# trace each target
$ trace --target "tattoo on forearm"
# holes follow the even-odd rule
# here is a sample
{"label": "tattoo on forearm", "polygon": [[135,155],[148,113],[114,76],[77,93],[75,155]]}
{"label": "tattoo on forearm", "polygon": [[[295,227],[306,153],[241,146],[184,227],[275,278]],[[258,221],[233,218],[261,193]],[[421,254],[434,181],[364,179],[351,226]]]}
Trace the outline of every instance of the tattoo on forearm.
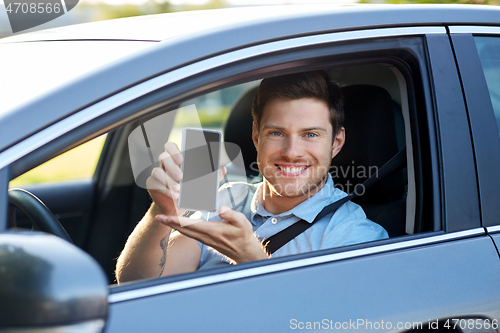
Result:
{"label": "tattoo on forearm", "polygon": [[169,234],[167,234],[160,242],[160,246],[163,252],[163,254],[160,260],[160,264],[159,265],[161,270],[159,276],[160,278],[162,274],[163,273],[166,261],[167,251],[168,242],[169,238]]}

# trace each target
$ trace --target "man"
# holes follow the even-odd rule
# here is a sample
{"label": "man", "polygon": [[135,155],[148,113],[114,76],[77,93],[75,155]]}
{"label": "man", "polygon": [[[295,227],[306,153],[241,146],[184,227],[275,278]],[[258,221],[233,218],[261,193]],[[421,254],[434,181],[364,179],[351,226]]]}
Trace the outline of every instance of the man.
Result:
{"label": "man", "polygon": [[[130,236],[124,249],[118,260],[116,273],[118,282],[177,274],[229,264],[270,258],[262,241],[302,219],[310,223],[325,206],[344,197],[346,193],[334,188],[329,171],[332,158],[341,150],[345,140],[345,130],[342,126],[343,118],[343,102],[339,87],[331,82],[325,71],[315,71],[266,79],[262,81],[253,104],[252,113],[254,121],[252,138],[256,148],[258,167],[263,176],[263,182],[256,185],[239,183],[222,185],[220,192],[221,202],[227,202],[229,188],[237,192],[243,188],[249,193],[238,212],[223,204],[218,211],[219,216],[210,221],[196,220],[181,216],[183,212],[177,207],[182,158],[178,147],[172,143],[165,144],[165,152],[160,155],[160,167],[154,169],[146,184],[154,201],[149,210]],[[329,214],[275,252],[272,256],[276,257],[388,238],[387,233],[381,226],[367,219],[361,207],[348,201],[333,214]],[[226,171],[222,167],[221,176]]]}

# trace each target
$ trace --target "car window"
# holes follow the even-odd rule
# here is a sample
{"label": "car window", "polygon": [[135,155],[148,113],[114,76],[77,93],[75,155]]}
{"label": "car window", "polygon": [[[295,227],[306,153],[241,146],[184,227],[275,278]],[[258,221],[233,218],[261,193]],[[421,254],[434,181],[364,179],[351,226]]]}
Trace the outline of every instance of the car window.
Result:
{"label": "car window", "polygon": [[[411,136],[408,130],[409,109],[407,95],[400,92],[406,88],[404,80],[396,68],[385,64],[373,63],[369,64],[335,67],[328,70],[332,79],[339,84],[346,99],[346,143],[339,155],[335,157],[329,171],[337,189],[349,193],[371,176],[377,174],[380,167],[411,141]],[[140,126],[136,126],[128,138],[131,163],[137,185],[146,189],[146,178],[152,172],[147,170],[150,158],[156,161],[158,155],[162,152],[165,141],[174,142],[182,149],[182,132],[186,127],[190,127],[222,131],[223,143],[220,163],[228,168],[228,174],[222,182],[244,181],[251,183],[259,183],[263,179],[256,163],[256,150],[251,139],[252,131],[252,105],[260,80],[258,80],[207,93],[179,104],[175,109],[147,120]],[[407,197],[410,202],[415,200],[415,189],[405,169],[380,182],[380,188],[371,190],[364,196],[356,200],[361,204],[370,219],[393,221],[384,226],[392,237],[407,235],[414,232],[415,203],[407,204]],[[360,123],[373,124],[372,128],[381,128],[367,134],[365,129]],[[369,154],[368,150],[374,148],[380,150],[379,154]],[[384,202],[390,206],[372,204],[372,202]],[[373,147],[365,144],[371,140],[376,142]],[[377,155],[377,159],[367,158],[368,155]],[[168,140],[165,134],[171,128]]]}
{"label": "car window", "polygon": [[77,180],[92,179],[95,169],[107,135],[103,135],[70,150],[46,162],[14,179],[10,182],[9,187],[16,187],[34,184],[60,182]]}
{"label": "car window", "polygon": [[494,111],[497,124],[500,133],[500,37],[482,37],[476,36],[474,38],[484,73]]}
{"label": "car window", "polygon": [[[389,160],[412,142],[409,124],[410,114],[406,80],[396,67],[381,63],[367,63],[326,69],[333,81],[337,82],[344,96],[346,142],[340,153],[333,159],[329,172],[332,178],[335,189],[349,194],[371,176],[377,177],[379,169]],[[221,131],[223,140],[221,159],[221,164],[227,167],[228,173],[221,183],[245,182],[258,185],[263,178],[256,162],[257,153],[252,138],[252,105],[261,79],[206,93],[185,101],[168,110],[133,125],[128,136],[128,143],[131,165],[136,185],[144,189],[148,187],[145,179],[151,175],[151,167],[157,165],[158,155],[163,153],[165,141],[176,143],[182,151],[182,133],[186,127]],[[414,167],[410,159],[407,168],[395,172],[353,201],[364,211],[368,219],[382,226],[390,237],[402,237],[418,231],[432,231],[415,225],[415,214],[416,198],[414,181],[407,170]],[[246,203],[252,201],[253,193],[250,189],[231,185],[232,192],[226,196],[220,192],[228,207],[244,212]],[[197,219],[218,218],[217,214],[211,215],[193,211],[190,218]],[[211,254],[202,249],[202,266],[205,261],[210,269]],[[142,200],[146,203],[140,210],[144,213],[151,201]],[[141,216],[133,221],[133,228]]]}

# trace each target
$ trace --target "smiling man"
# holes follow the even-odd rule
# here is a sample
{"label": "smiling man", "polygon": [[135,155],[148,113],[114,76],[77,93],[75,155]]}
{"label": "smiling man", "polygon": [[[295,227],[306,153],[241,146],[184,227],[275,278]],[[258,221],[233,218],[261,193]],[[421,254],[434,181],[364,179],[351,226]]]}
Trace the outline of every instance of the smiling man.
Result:
{"label": "smiling man", "polygon": [[[221,206],[216,217],[210,221],[196,220],[200,214],[187,219],[177,205],[182,158],[178,147],[172,143],[165,144],[165,152],[160,155],[161,166],[154,169],[147,185],[154,202],[149,210],[130,236],[124,249],[118,260],[116,273],[118,282],[176,274],[241,262],[266,259],[270,257],[262,241],[301,220],[311,223],[325,206],[348,195],[335,188],[329,172],[332,160],[342,148],[345,140],[345,130],[342,126],[343,118],[343,100],[338,85],[332,83],[326,72],[316,71],[269,78],[262,81],[253,104],[252,112],[254,121],[252,138],[256,148],[258,166],[264,181],[255,185],[240,183],[225,184],[220,190]],[[379,225],[367,219],[361,207],[351,202],[346,202],[334,213],[328,214],[272,254],[277,257],[388,238],[387,232]],[[249,193],[237,210],[229,209],[229,189],[237,193],[244,192]]]}

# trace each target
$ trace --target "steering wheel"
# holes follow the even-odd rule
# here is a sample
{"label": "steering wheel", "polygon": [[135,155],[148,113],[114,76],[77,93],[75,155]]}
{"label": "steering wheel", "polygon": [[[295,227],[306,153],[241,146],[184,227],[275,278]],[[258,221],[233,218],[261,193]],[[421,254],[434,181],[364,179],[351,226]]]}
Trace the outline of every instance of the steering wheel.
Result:
{"label": "steering wheel", "polygon": [[23,189],[15,188],[8,190],[8,194],[9,204],[14,206],[24,212],[26,215],[36,227],[42,231],[47,232],[66,240],[71,243],[73,243],[70,237],[62,225],[54,215],[41,200],[31,193]]}

